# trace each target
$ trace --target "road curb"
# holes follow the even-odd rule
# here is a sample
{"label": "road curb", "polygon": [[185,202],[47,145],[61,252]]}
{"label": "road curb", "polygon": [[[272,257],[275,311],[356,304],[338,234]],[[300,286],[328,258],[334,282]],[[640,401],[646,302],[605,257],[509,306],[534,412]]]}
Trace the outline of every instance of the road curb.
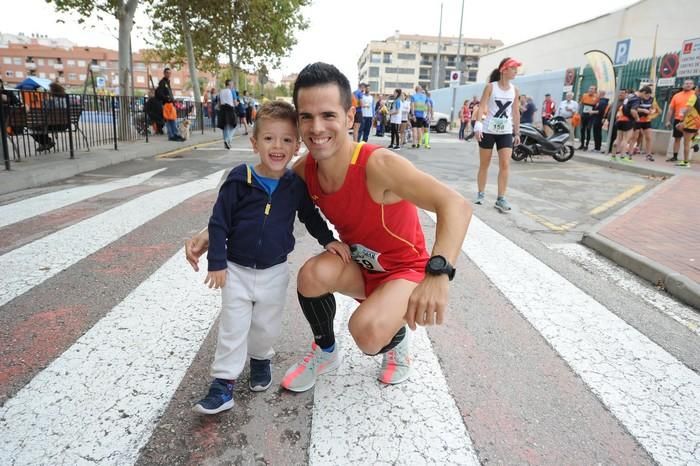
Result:
{"label": "road curb", "polygon": [[572,160],[580,161],[586,163],[607,167],[612,169],[645,175],[664,177],[671,177],[675,176],[675,172],[660,169],[637,165],[633,163],[621,162],[615,162],[605,159],[601,159],[588,155],[575,155]]}
{"label": "road curb", "polygon": [[671,269],[633,251],[595,232],[584,233],[581,242],[588,247],[595,250],[604,256],[658,286],[662,286],[667,292],[685,303],[700,310],[700,284],[696,283],[687,277]]}
{"label": "road curb", "polygon": [[199,143],[174,150],[155,155],[156,160],[157,159],[172,158],[181,153],[186,151],[195,150],[199,147],[204,147],[212,145],[217,143],[221,143],[220,137],[219,139],[203,143]]}

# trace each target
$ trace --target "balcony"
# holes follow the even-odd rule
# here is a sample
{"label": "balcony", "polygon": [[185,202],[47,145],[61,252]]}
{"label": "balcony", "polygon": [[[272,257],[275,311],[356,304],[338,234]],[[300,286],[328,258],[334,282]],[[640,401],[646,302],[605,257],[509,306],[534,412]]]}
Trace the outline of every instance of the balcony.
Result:
{"label": "balcony", "polygon": [[63,71],[64,69],[64,65],[61,63],[55,63],[53,66],[53,68],[57,71]]}
{"label": "balcony", "polygon": [[29,70],[36,70],[37,68],[37,67],[36,63],[32,62],[25,62],[25,67]]}

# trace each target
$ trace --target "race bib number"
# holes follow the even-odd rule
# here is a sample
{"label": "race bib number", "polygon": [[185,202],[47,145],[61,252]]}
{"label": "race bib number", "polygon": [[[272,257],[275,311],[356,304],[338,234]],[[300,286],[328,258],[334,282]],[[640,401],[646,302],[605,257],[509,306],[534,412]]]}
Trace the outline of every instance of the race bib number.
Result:
{"label": "race bib number", "polygon": [[352,259],[366,269],[371,271],[384,272],[386,271],[381,265],[379,261],[379,257],[381,253],[374,251],[359,244],[355,244],[350,247]]}
{"label": "race bib number", "polygon": [[584,105],[583,108],[583,113],[591,113],[593,109],[593,107],[589,105]]}
{"label": "race bib number", "polygon": [[487,132],[493,134],[511,134],[513,130],[512,127],[512,121],[508,118],[502,117],[504,118],[493,117],[489,121]]}

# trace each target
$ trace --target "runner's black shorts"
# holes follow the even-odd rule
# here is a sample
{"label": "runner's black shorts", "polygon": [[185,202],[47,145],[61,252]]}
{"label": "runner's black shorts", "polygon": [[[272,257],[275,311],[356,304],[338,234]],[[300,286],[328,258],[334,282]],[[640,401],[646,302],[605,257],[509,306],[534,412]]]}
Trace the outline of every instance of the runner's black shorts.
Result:
{"label": "runner's black shorts", "polygon": [[493,149],[494,145],[496,145],[498,151],[504,148],[512,148],[514,140],[512,134],[498,134],[482,133],[482,139],[479,143],[479,147],[485,149]]}
{"label": "runner's black shorts", "polygon": [[679,131],[676,126],[683,121],[681,120],[674,119],[673,122],[673,132],[672,137],[675,138],[683,138],[683,131]]}
{"label": "runner's black shorts", "polygon": [[620,131],[628,131],[634,129],[634,121],[617,120],[615,124],[617,130]]}
{"label": "runner's black shorts", "polygon": [[636,122],[635,125],[635,129],[639,130],[643,130],[650,129],[651,127],[651,122],[649,121],[645,121],[647,122]]}
{"label": "runner's black shorts", "polygon": [[357,109],[356,107],[356,111],[354,119],[354,123],[357,124],[361,124],[362,122],[362,114],[361,109]]}
{"label": "runner's black shorts", "polygon": [[425,128],[427,127],[427,123],[425,119],[421,117],[419,118],[415,118],[415,122],[413,123],[412,124],[414,128]]}
{"label": "runner's black shorts", "polygon": [[685,133],[692,134],[696,134],[698,131],[698,129],[692,128],[684,128],[683,132]]}

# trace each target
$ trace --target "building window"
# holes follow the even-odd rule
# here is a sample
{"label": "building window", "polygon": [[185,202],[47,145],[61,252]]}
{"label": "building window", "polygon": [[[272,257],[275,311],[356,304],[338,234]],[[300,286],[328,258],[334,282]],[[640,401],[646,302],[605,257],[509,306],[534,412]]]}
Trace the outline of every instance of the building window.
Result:
{"label": "building window", "polygon": [[134,64],[134,70],[137,71],[146,71],[147,69],[145,64],[137,62],[137,63]]}
{"label": "building window", "polygon": [[80,73],[79,78],[81,81],[85,81],[86,77],[86,74],[81,74]]}
{"label": "building window", "polygon": [[423,55],[421,58],[420,65],[423,66],[432,66],[433,64],[433,57],[431,56]]}
{"label": "building window", "polygon": [[55,64],[55,60],[53,59],[47,59],[47,65],[49,66],[53,66]]}
{"label": "building window", "polygon": [[15,77],[19,78],[23,78],[24,77],[24,73],[21,71],[16,71],[15,73]]}
{"label": "building window", "polygon": [[430,70],[428,69],[421,69],[419,75],[419,79],[425,80],[429,80],[430,78]]}
{"label": "building window", "polygon": [[416,59],[416,55],[415,54],[399,53],[398,55],[398,59],[401,60],[414,60]]}
{"label": "building window", "polygon": [[391,67],[387,67],[386,69],[385,67],[385,72],[389,74],[414,74],[415,70],[411,68]]}
{"label": "building window", "polygon": [[68,75],[68,79],[69,81],[73,81],[77,80],[77,75],[74,73],[69,73]]}
{"label": "building window", "polygon": [[42,72],[40,72],[39,75],[40,78],[46,78],[46,73]]}
{"label": "building window", "polygon": [[376,52],[372,52],[371,55],[370,62],[373,63],[381,63],[381,53]]}
{"label": "building window", "polygon": [[54,73],[49,73],[49,79],[54,80],[56,78],[56,74]]}
{"label": "building window", "polygon": [[14,77],[14,72],[10,70],[6,70],[8,71],[5,71],[5,77],[10,78]]}
{"label": "building window", "polygon": [[384,52],[383,57],[383,63],[392,63],[392,53],[390,52]]}
{"label": "building window", "polygon": [[136,82],[140,84],[146,83],[145,82],[145,77],[140,75],[136,77]]}
{"label": "building window", "polygon": [[23,63],[23,62],[22,58],[18,57],[13,57],[13,64],[18,65],[22,65]]}
{"label": "building window", "polygon": [[44,59],[39,58],[37,61],[37,63],[39,66],[43,66],[44,64]]}
{"label": "building window", "polygon": [[75,66],[75,60],[69,59],[68,59],[66,63],[68,67],[69,66]]}
{"label": "building window", "polygon": [[100,65],[102,68],[106,68],[107,67],[107,63],[106,61],[102,61],[101,60]]}
{"label": "building window", "polygon": [[81,67],[85,67],[86,65],[86,64],[85,60],[78,60],[78,66]]}
{"label": "building window", "polygon": [[370,81],[369,83],[371,92],[378,92],[379,90],[378,82],[376,81]]}
{"label": "building window", "polygon": [[477,71],[471,70],[473,71],[469,71],[468,80],[471,82],[475,82],[477,78]]}
{"label": "building window", "polygon": [[3,64],[12,64],[12,58],[10,57],[3,57]]}
{"label": "building window", "polygon": [[370,67],[369,70],[369,77],[379,77],[379,67]]}
{"label": "building window", "polygon": [[404,48],[408,48],[407,49],[411,47],[411,42],[409,41],[405,41],[404,46]]}
{"label": "building window", "polygon": [[449,56],[447,60],[447,66],[454,67],[456,63],[456,59],[455,56]]}
{"label": "building window", "polygon": [[160,67],[160,65],[156,63],[152,63],[151,65],[151,69],[155,71],[157,71]]}
{"label": "building window", "polygon": [[472,46],[472,49],[474,53],[480,53],[481,48],[480,47],[480,46],[475,44],[475,45]]}

